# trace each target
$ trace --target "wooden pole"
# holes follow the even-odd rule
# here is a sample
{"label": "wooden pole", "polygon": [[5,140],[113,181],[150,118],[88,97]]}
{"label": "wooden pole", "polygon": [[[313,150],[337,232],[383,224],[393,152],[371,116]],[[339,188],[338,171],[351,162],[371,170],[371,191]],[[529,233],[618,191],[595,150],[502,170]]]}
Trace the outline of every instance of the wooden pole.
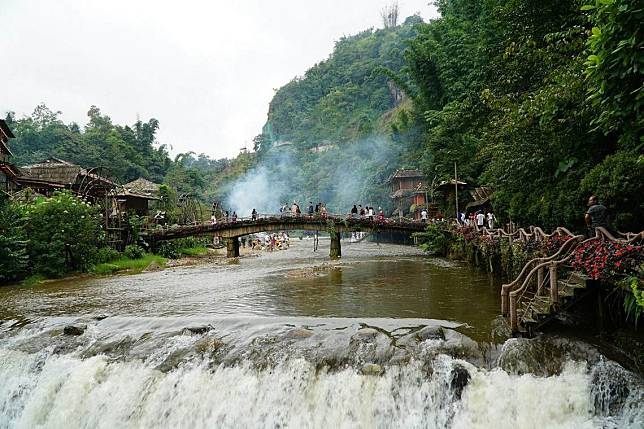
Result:
{"label": "wooden pole", "polygon": [[458,222],[459,220],[459,215],[458,196],[458,181],[457,170],[457,166],[456,162],[454,162],[455,180],[455,200],[456,214],[456,218]]}

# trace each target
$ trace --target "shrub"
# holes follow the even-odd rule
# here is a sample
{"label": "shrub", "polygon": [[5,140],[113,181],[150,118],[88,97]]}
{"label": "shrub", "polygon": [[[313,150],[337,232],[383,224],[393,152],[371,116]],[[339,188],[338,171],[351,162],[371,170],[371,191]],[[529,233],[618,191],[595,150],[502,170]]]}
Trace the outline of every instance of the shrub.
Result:
{"label": "shrub", "polygon": [[138,259],[143,257],[145,253],[145,252],[140,246],[133,244],[126,246],[123,253],[124,256],[129,259]]}
{"label": "shrub", "polygon": [[26,274],[28,265],[28,256],[26,250],[26,246],[27,242],[23,239],[23,231],[24,217],[20,207],[5,200],[0,200],[0,283],[19,279]]}
{"label": "shrub", "polygon": [[419,245],[423,250],[438,254],[446,254],[449,243],[449,233],[443,225],[435,224],[429,224],[424,232],[418,233],[414,233],[413,236],[416,237],[420,244]]}
{"label": "shrub", "polygon": [[104,247],[97,250],[95,261],[97,263],[106,263],[117,259],[122,256],[118,251],[110,247]]}
{"label": "shrub", "polygon": [[50,198],[40,198],[26,207],[25,237],[29,237],[27,249],[34,271],[50,277],[59,277],[70,271],[85,271],[93,264],[97,249],[97,243],[101,242],[103,235],[100,225],[98,210],[89,203],[78,198],[67,191],[57,192]]}

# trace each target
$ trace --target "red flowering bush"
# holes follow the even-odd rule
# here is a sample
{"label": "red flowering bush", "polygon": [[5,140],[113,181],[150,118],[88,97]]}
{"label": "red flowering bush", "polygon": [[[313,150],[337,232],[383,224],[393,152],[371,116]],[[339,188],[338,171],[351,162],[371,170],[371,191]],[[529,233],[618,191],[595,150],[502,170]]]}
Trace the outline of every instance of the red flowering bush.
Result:
{"label": "red flowering bush", "polygon": [[545,240],[541,242],[541,247],[542,253],[546,256],[550,256],[555,254],[561,247],[564,243],[573,237],[566,235],[554,234]]}
{"label": "red flowering bush", "polygon": [[623,244],[607,240],[592,240],[584,243],[576,249],[572,263],[573,268],[580,270],[595,280],[608,278],[612,276],[620,275],[627,275],[635,273],[644,261],[643,245]]}

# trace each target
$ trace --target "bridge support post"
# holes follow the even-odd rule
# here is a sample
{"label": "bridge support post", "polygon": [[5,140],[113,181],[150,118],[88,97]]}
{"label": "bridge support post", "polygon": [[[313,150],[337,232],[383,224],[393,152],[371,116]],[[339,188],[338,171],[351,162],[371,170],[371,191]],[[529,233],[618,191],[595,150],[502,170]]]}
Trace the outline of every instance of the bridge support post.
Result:
{"label": "bridge support post", "polygon": [[341,257],[341,237],[340,233],[336,232],[330,234],[331,241],[330,246],[330,257],[336,259]]}
{"label": "bridge support post", "polygon": [[239,249],[239,242],[238,237],[231,237],[229,238],[228,238],[226,243],[227,247],[227,257],[230,258],[239,257],[240,254]]}

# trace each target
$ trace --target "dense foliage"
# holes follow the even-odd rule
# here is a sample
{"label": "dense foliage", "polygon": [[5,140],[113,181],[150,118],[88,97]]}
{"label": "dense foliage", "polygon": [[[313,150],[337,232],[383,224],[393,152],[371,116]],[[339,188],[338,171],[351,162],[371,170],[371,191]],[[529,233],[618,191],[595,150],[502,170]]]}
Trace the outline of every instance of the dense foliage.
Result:
{"label": "dense foliage", "polygon": [[384,68],[397,72],[402,68],[405,43],[415,35],[415,23],[422,22],[418,16],[411,16],[400,26],[376,30],[367,30],[354,36],[344,37],[337,41],[331,56],[308,70],[303,76],[293,80],[278,90],[270,104],[267,123],[264,129],[268,138],[259,137],[256,141],[261,146],[273,142],[292,142],[308,148],[325,143],[349,142],[377,132],[379,117],[401,101],[402,92],[383,72]]}
{"label": "dense foliage", "polygon": [[644,163],[641,156],[642,142],[641,90],[643,69],[641,24],[643,11],[634,0],[603,0],[581,10],[583,3],[575,0],[550,0],[535,2],[526,0],[473,2],[458,0],[438,1],[442,19],[418,26],[418,35],[405,52],[406,64],[401,80],[412,81],[406,90],[413,100],[412,123],[423,127],[422,137],[413,141],[427,177],[450,177],[455,161],[463,177],[468,183],[493,186],[495,212],[505,219],[550,227],[558,225],[580,226],[586,197],[595,192],[616,216],[616,227],[634,230],[642,227],[642,218],[634,215],[643,210]]}

